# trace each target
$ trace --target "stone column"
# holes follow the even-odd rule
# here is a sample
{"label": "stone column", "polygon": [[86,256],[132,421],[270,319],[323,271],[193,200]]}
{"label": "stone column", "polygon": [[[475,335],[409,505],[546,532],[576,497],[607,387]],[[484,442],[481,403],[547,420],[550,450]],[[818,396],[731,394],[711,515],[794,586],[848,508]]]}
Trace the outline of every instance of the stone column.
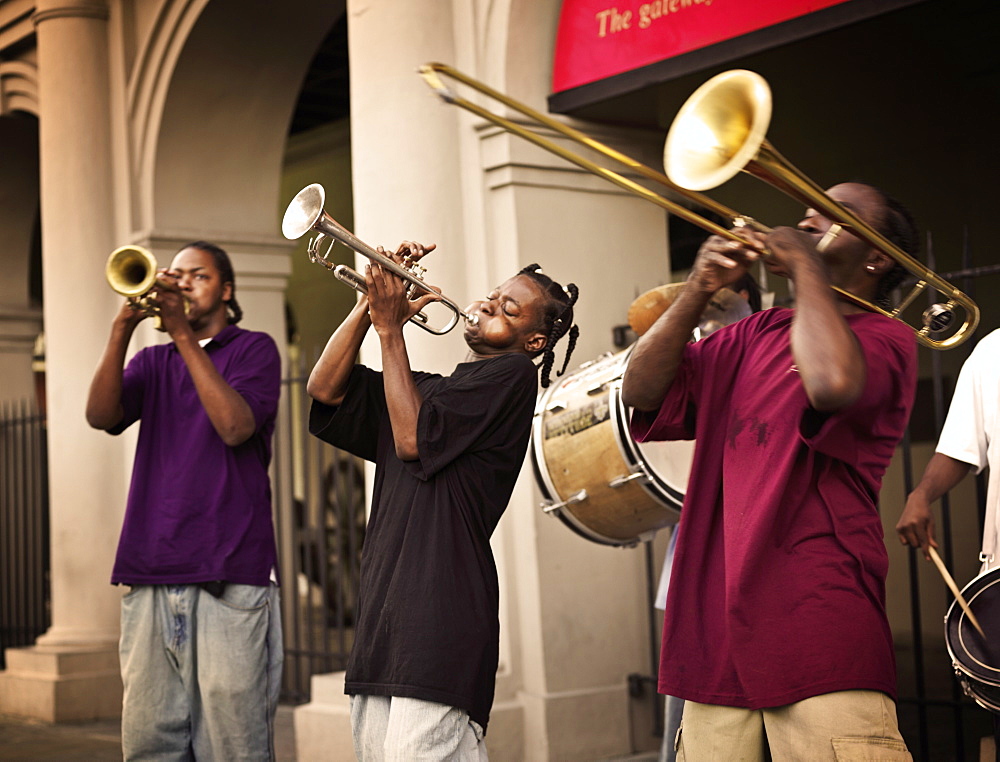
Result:
{"label": "stone column", "polygon": [[116,716],[122,706],[117,657],[119,593],[108,583],[125,498],[126,476],[122,443],[89,428],[83,416],[88,385],[105,343],[116,299],[103,279],[103,263],[115,244],[108,32],[109,7],[106,0],[38,0],[33,20],[37,31],[44,305],[46,337],[50,492],[52,625],[33,648],[7,650],[8,669],[0,675],[0,710],[56,722]]}
{"label": "stone column", "polygon": [[[464,244],[460,165],[456,113],[441,106],[416,73],[417,64],[431,60],[454,61],[452,3],[447,0],[429,0],[413,3],[380,3],[367,0],[348,0],[347,10],[350,21],[351,141],[355,233],[364,241],[389,248],[406,239],[438,244],[438,250],[427,259],[428,281],[442,288],[444,293],[463,304],[472,300],[464,282],[468,265]],[[353,760],[349,703],[343,692],[344,673],[312,676],[311,702],[295,709],[296,750],[301,759]],[[441,338],[412,327],[405,329],[412,365],[422,370],[448,373],[465,354],[460,328]],[[378,366],[380,359],[377,339],[371,331],[361,353],[366,364]],[[387,55],[370,55],[373,50],[388,51]]]}

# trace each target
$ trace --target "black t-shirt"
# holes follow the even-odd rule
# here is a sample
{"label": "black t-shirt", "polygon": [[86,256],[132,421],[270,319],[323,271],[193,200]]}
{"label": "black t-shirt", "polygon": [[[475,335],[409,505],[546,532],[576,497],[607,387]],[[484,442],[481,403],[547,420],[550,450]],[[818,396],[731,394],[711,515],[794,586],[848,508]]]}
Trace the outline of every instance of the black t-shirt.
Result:
{"label": "black t-shirt", "polygon": [[417,372],[412,375],[423,398],[417,424],[418,460],[402,462],[396,455],[381,374],[359,365],[352,370],[347,393],[339,408],[313,402],[309,430],[323,440],[377,464],[372,509],[363,549],[356,634],[346,676],[346,693],[408,697],[443,703],[468,711],[472,720],[486,727],[493,699],[499,647],[498,578],[489,540],[509,500],[527,448],[537,387],[536,367],[525,355],[512,354],[459,365],[450,377]]}

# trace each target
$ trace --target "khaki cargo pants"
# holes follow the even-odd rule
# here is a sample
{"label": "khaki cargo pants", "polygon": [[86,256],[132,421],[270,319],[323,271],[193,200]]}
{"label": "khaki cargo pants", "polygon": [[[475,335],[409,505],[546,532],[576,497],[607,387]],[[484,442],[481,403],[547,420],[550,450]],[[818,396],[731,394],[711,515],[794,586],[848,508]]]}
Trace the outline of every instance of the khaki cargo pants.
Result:
{"label": "khaki cargo pants", "polygon": [[769,746],[773,762],[908,762],[912,760],[898,729],[895,704],[887,695],[876,691],[844,691],[821,695],[782,707],[760,710],[685,702],[681,726],[676,738],[677,762],[764,762],[765,744]]}

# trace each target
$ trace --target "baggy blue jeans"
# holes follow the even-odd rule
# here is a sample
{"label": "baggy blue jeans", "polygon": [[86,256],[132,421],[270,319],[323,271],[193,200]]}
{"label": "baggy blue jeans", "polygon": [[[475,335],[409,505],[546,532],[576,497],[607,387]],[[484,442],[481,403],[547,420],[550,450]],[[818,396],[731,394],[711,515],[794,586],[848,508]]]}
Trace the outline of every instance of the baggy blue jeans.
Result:
{"label": "baggy blue jeans", "polygon": [[274,760],[273,727],[279,692],[283,654],[278,587],[229,584],[218,599],[198,585],[136,585],[122,600],[120,658],[124,690],[122,730],[124,760]]}

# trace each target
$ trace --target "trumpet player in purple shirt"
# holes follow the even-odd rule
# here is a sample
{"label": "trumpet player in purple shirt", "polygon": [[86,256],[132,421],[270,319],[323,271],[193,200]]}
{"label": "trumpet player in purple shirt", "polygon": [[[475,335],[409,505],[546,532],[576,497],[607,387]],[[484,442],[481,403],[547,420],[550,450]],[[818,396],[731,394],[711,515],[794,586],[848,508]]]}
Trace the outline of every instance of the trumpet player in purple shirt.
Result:
{"label": "trumpet player in purple shirt", "polygon": [[124,759],[273,759],[273,722],[280,684],[282,649],[275,546],[268,467],[280,387],[280,357],[270,336],[237,327],[243,313],[236,301],[234,273],[227,252],[212,244],[198,241],[179,250],[168,269],[160,272],[151,297],[171,342],[141,349],[123,370],[128,345],[136,326],[146,315],[125,302],[113,319],[109,340],[90,387],[86,413],[89,425],[115,435],[141,421],[127,506],[111,581],[129,587],[122,600],[120,656],[124,690],[122,737]]}

